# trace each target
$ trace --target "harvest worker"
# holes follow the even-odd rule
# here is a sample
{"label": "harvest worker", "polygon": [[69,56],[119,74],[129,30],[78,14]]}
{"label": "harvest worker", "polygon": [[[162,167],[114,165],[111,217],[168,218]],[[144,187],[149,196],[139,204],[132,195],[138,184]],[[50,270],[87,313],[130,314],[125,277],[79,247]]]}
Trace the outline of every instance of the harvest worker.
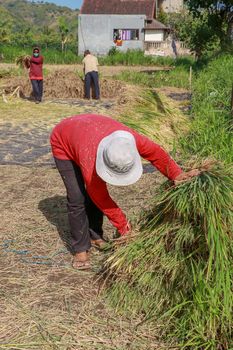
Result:
{"label": "harvest worker", "polygon": [[171,180],[182,181],[198,174],[194,171],[184,173],[176,163],[159,145],[132,129],[117,121],[102,115],[81,114],[64,119],[53,129],[50,140],[56,165],[66,187],[68,204],[68,213],[74,254],[73,267],[79,269],[90,268],[88,253],[92,243],[100,246],[103,242],[103,214],[106,215],[121,236],[126,235],[130,232],[131,228],[126,216],[109,195],[106,183],[118,186],[126,186],[134,183],[141,177],[143,170],[140,156],[149,161],[164,175]]}
{"label": "harvest worker", "polygon": [[95,92],[95,99],[99,99],[100,95],[99,83],[98,70],[98,60],[95,56],[91,54],[89,50],[85,50],[84,55],[83,64],[84,68],[85,80],[85,98],[90,99],[90,92],[91,84],[93,81]]}
{"label": "harvest worker", "polygon": [[43,62],[43,57],[40,53],[40,49],[38,47],[34,47],[32,56],[30,59],[28,68],[30,68],[29,72],[29,76],[31,81],[33,92],[34,98],[35,96],[36,103],[40,103],[42,101],[43,91],[43,68],[42,70]]}

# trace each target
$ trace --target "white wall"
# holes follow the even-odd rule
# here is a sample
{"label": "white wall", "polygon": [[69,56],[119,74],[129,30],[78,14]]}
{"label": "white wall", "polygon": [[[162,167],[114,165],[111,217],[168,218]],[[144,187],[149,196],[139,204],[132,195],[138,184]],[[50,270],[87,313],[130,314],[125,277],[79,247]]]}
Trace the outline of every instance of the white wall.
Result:
{"label": "white wall", "polygon": [[93,54],[102,55],[107,54],[110,49],[115,46],[113,39],[113,33],[114,29],[139,29],[139,36],[138,40],[123,41],[122,46],[117,48],[122,51],[127,51],[127,49],[139,49],[143,50],[144,44],[144,25],[146,17],[145,15],[92,15],[80,14],[79,17],[79,40],[78,42],[79,54],[83,53],[85,49],[89,49]]}
{"label": "white wall", "polygon": [[162,30],[151,30],[147,29],[146,31],[145,29],[145,42],[156,42],[163,41],[164,39],[164,31]]}

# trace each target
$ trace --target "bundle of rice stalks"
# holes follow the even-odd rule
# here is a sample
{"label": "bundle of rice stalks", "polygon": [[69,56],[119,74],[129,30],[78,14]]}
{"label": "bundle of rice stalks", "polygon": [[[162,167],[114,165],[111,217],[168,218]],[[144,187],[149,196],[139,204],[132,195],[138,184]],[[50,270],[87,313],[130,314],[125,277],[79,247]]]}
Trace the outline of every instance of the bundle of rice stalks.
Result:
{"label": "bundle of rice stalks", "polygon": [[30,66],[30,56],[28,55],[20,55],[22,56],[18,56],[16,59],[16,63],[19,67],[20,65],[20,68],[27,68],[27,70]]}
{"label": "bundle of rice stalks", "polygon": [[[165,95],[159,93],[153,90],[145,89],[134,87],[131,92],[129,87],[126,95],[129,100],[128,104],[129,108],[124,111],[124,114],[121,113],[120,121],[121,121],[128,126],[147,136],[167,149],[170,150],[174,147],[175,140],[179,134],[184,134],[189,128],[189,123],[187,117],[182,114],[172,103],[171,101],[167,99]],[[130,94],[131,96],[131,102],[130,99]]]}
{"label": "bundle of rice stalks", "polygon": [[232,286],[233,276],[233,212],[233,183],[232,170],[218,163],[209,164],[205,163],[200,168],[201,174],[190,181],[181,184],[175,187],[167,183],[162,185],[150,212],[143,213],[139,225],[139,234],[126,245],[118,247],[104,264],[105,283],[109,300],[120,310],[143,315],[143,321],[154,321],[161,328],[161,335],[166,341],[170,340],[183,349],[232,349],[233,343],[233,290]]}

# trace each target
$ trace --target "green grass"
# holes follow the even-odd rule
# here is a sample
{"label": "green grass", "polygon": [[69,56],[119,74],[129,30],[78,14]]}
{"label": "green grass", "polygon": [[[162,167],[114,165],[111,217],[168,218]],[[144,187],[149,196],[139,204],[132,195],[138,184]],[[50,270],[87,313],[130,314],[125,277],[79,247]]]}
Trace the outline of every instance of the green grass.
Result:
{"label": "green grass", "polygon": [[[203,62],[193,65],[192,94],[192,125],[189,135],[184,137],[179,140],[183,155],[187,158],[191,155],[197,155],[201,157],[206,157],[211,156],[222,161],[229,163],[233,161],[232,114],[231,116],[230,104],[233,76],[233,57],[230,55],[222,55],[213,59],[205,66]],[[166,71],[143,72],[125,71],[115,76],[114,79],[121,80],[136,85],[145,86],[149,88],[156,88],[166,86],[170,86],[180,88],[190,88],[189,75],[189,60],[179,59],[173,69]]]}
{"label": "green grass", "polygon": [[[135,65],[154,66],[152,65],[161,66],[171,66],[175,64],[181,65],[179,64],[185,65],[189,67],[193,62],[193,57],[187,57],[181,58],[176,61],[172,58],[168,57],[161,57],[145,56],[142,50],[128,50],[127,52],[123,52],[117,51],[112,55],[100,56],[98,57],[100,65]],[[83,56],[77,54],[77,48],[75,47],[69,48],[66,52],[62,53],[60,49],[56,48],[42,48],[42,53],[45,57],[45,62],[52,64],[67,64],[82,63]],[[0,52],[3,56],[3,62],[8,63],[14,63],[17,57],[23,55],[30,55],[32,52],[32,47],[12,46],[0,44]]]}
{"label": "green grass", "polygon": [[180,141],[183,151],[187,157],[191,154],[196,154],[203,157],[210,156],[225,162],[229,163],[233,161],[233,148],[232,125],[232,118],[230,105],[233,75],[233,57],[230,55],[223,55],[212,61],[204,70],[202,70],[199,74],[193,85],[192,107],[192,114],[193,120],[190,132],[188,136],[181,139]]}
{"label": "green grass", "polygon": [[[62,53],[60,50],[52,48],[46,49],[47,48],[42,48],[41,52],[45,59],[45,63],[52,64],[68,64],[81,63],[83,57],[77,55],[74,50],[67,50],[66,52]],[[8,63],[14,63],[17,57],[24,55],[31,55],[32,53],[32,47],[28,47],[24,48],[22,47],[12,46],[0,45],[0,52],[3,56],[3,62]]]}
{"label": "green grass", "polygon": [[147,73],[143,72],[125,71],[113,77],[116,79],[127,82],[132,84],[137,85],[145,86],[151,88],[156,88],[160,87],[169,86],[180,88],[184,88],[189,89],[189,71],[183,67],[179,67],[166,71],[156,71],[152,72],[148,71]]}
{"label": "green grass", "polygon": [[167,65],[165,66],[174,64],[174,59],[169,57],[161,57],[145,56],[143,51],[141,50],[127,50],[127,52],[122,52],[117,50],[113,50],[113,54],[111,54],[111,52],[107,55],[101,58],[100,59],[100,63],[104,65],[146,65],[144,66],[157,65],[162,66]]}
{"label": "green grass", "polygon": [[[190,67],[193,66],[194,70],[198,70],[203,62],[199,63],[195,63],[193,57],[181,57],[175,60],[169,57],[153,57],[149,56],[150,59],[153,65],[160,67],[166,66],[169,70],[153,71],[146,71],[146,69],[140,72],[129,71],[125,71],[119,74],[114,76],[115,79],[120,80],[136,85],[140,85],[145,86],[151,88],[156,88],[166,86],[170,86],[180,88],[184,88],[188,89],[190,87],[189,78]],[[195,73],[192,77],[195,78]]]}

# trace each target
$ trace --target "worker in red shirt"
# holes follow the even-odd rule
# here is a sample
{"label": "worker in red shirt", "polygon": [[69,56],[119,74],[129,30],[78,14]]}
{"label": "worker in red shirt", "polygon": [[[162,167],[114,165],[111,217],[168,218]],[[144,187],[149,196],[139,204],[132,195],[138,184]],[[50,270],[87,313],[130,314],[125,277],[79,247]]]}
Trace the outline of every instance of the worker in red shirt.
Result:
{"label": "worker in red shirt", "polygon": [[38,47],[34,47],[32,57],[30,58],[29,65],[29,77],[31,81],[33,92],[33,93],[36,103],[40,103],[42,101],[43,91],[43,61],[44,59],[42,55],[40,55],[40,50]]}
{"label": "worker in red shirt", "polygon": [[52,150],[56,165],[66,187],[68,206],[68,215],[71,232],[71,241],[74,253],[73,267],[79,269],[90,268],[88,253],[92,243],[100,246],[103,242],[103,215],[106,215],[121,236],[128,234],[131,228],[126,216],[109,195],[106,183],[118,186],[125,186],[133,184],[141,177],[143,170],[141,162],[141,157],[149,161],[164,175],[171,180],[183,180],[197,175],[197,169],[185,174],[176,163],[159,145],[132,129],[117,121],[105,116],[90,114],[83,114],[64,119],[53,129],[50,139]]}

